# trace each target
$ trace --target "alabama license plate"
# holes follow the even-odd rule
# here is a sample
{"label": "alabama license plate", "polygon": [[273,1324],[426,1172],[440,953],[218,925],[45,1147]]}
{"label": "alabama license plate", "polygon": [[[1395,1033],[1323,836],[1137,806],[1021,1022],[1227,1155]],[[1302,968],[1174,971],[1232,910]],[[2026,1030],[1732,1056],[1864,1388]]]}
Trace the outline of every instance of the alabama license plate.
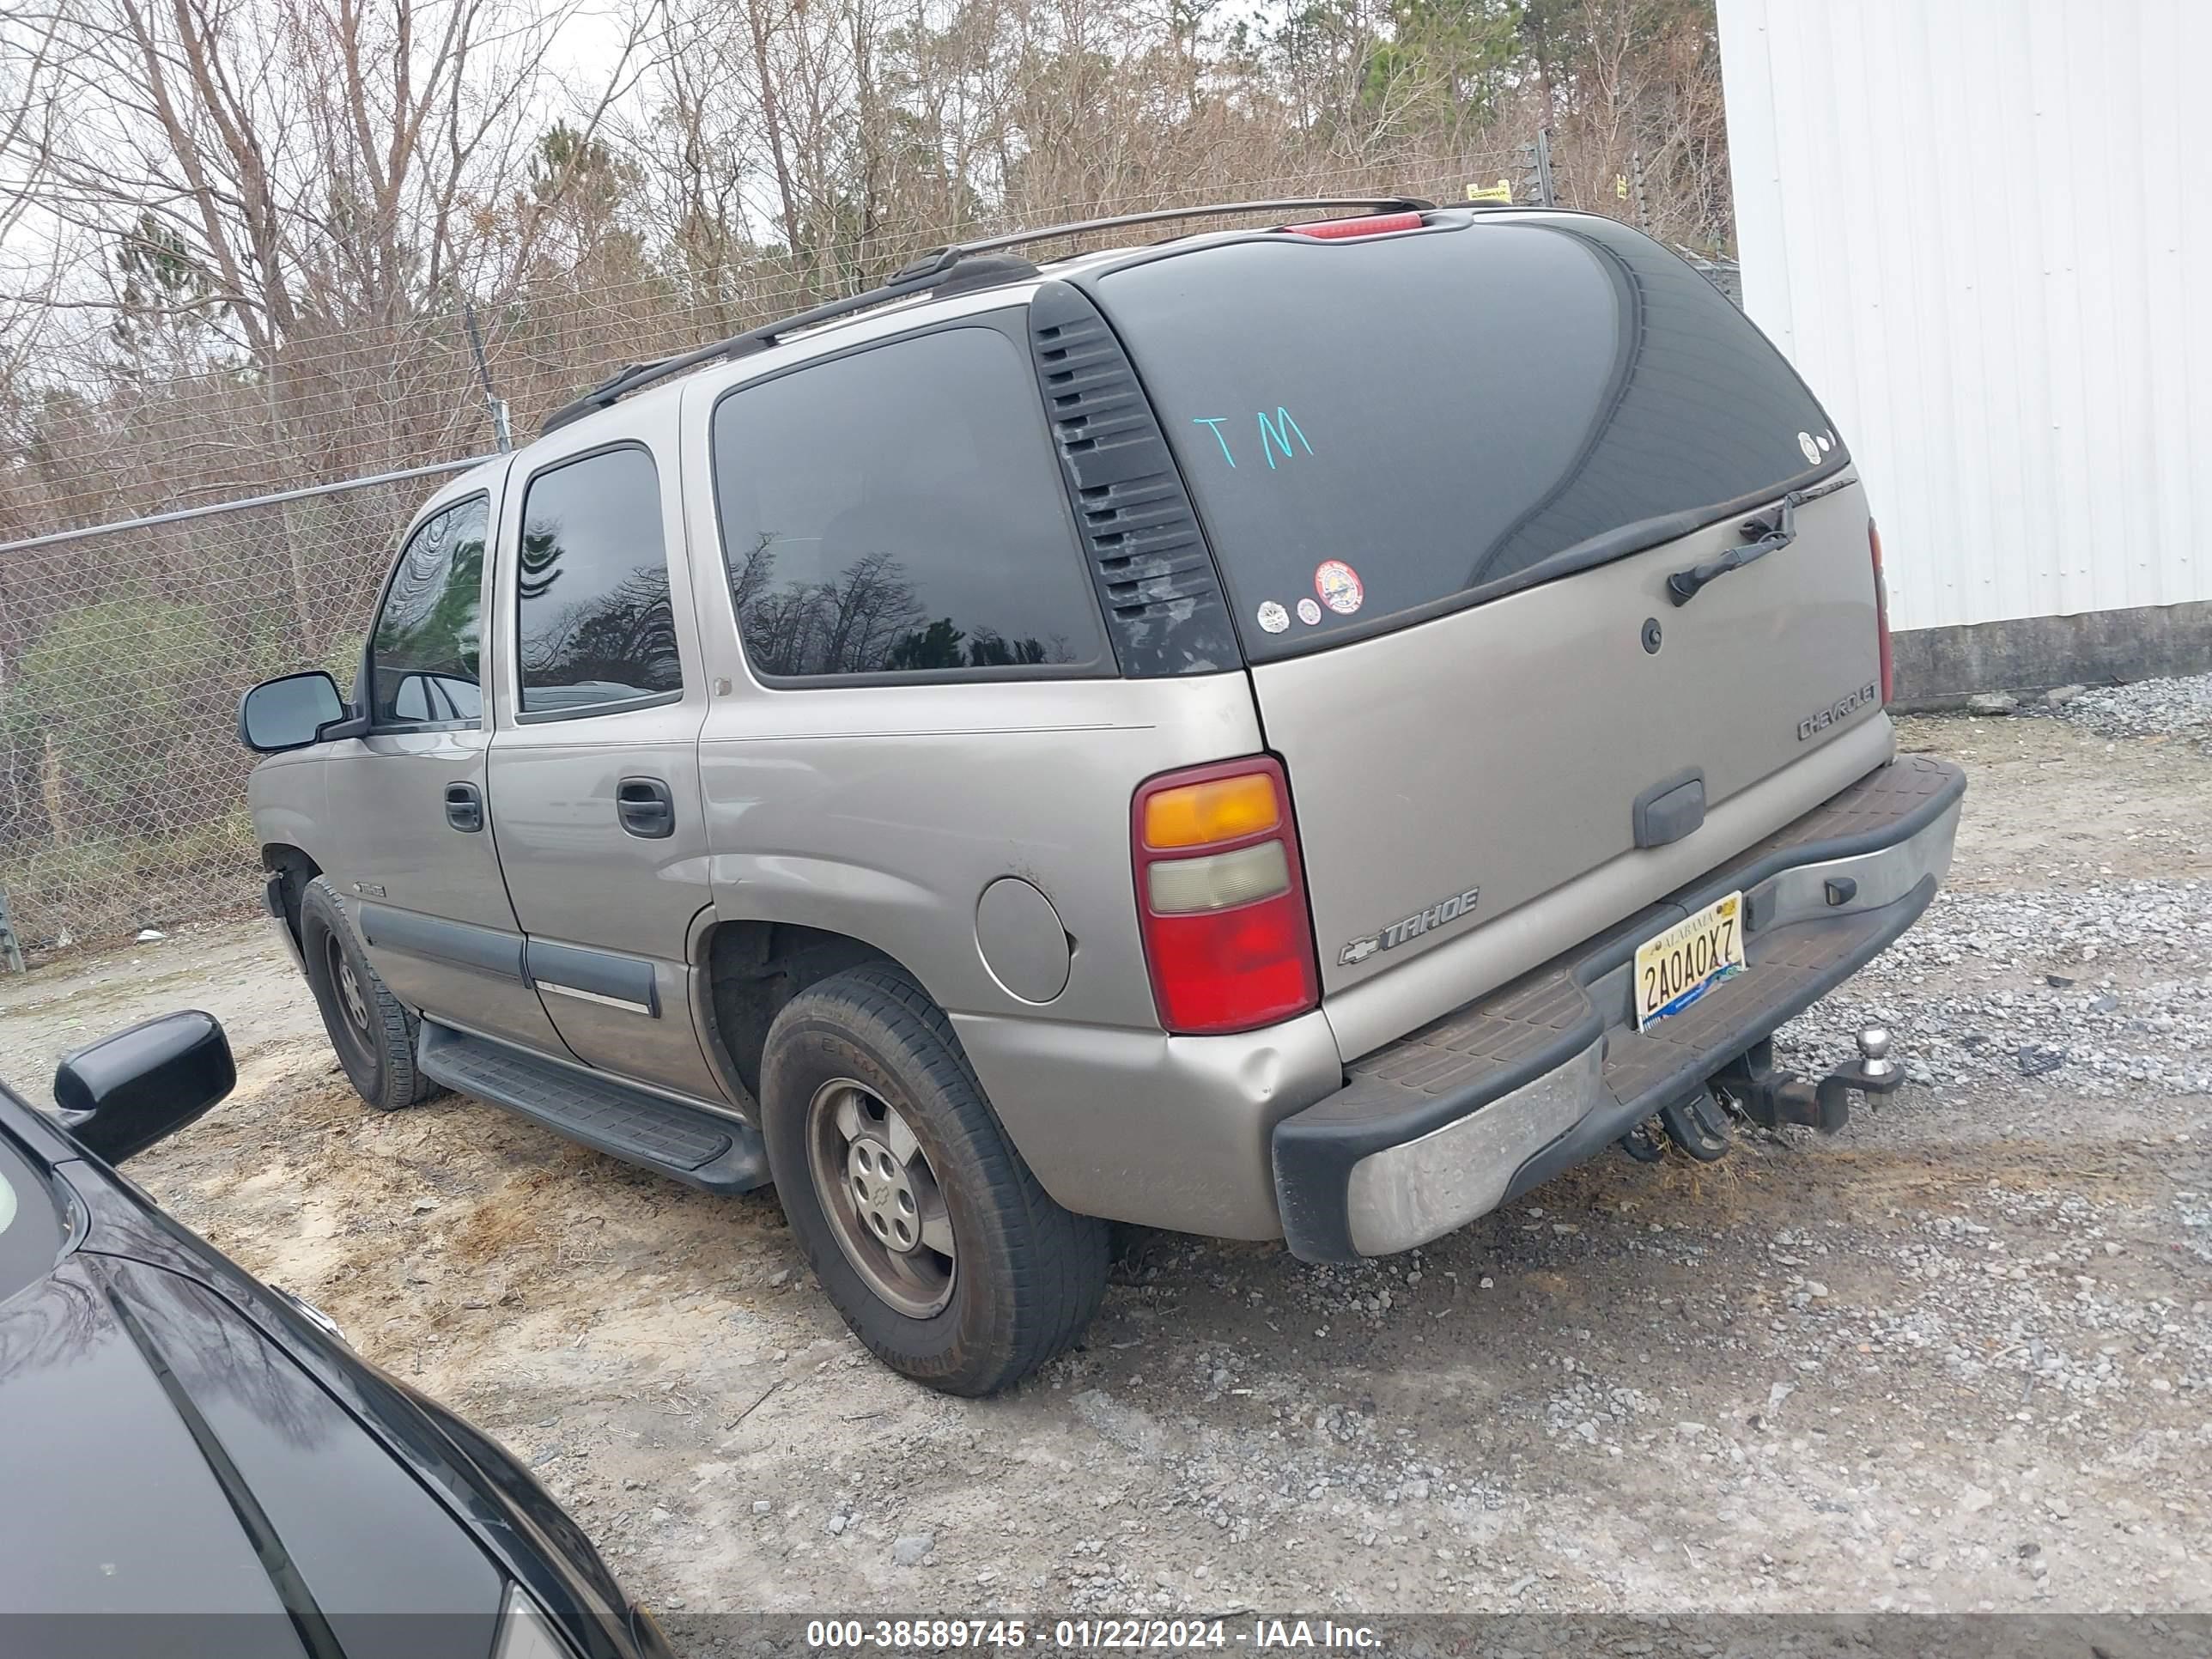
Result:
{"label": "alabama license plate", "polygon": [[1743,896],[1740,890],[1724,896],[1638,946],[1634,962],[1637,1023],[1640,1032],[1662,1018],[1685,1010],[1722,981],[1746,968],[1742,922]]}

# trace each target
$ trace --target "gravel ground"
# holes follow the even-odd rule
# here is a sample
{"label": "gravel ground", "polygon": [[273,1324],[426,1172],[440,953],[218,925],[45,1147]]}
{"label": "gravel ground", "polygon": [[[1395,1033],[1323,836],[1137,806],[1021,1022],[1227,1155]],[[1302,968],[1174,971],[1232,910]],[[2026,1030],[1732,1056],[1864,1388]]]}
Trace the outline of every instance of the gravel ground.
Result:
{"label": "gravel ground", "polygon": [[2087,689],[2058,706],[2062,717],[2106,738],[2189,738],[2201,743],[2212,738],[2212,675],[2139,682],[2127,685]]}
{"label": "gravel ground", "polygon": [[1718,1165],[1601,1159],[1420,1253],[1350,1269],[1307,1268],[1279,1249],[1149,1235],[1133,1246],[1086,1345],[1006,1399],[955,1402],[902,1382],[867,1360],[812,1289],[771,1194],[715,1200],[595,1157],[495,1110],[453,1097],[387,1118],[366,1112],[336,1073],[302,988],[264,931],[209,927],[0,985],[0,1075],[42,1079],[60,1049],[137,1016],[198,1001],[226,1018],[242,1060],[234,1102],[133,1164],[133,1176],[247,1265],[329,1309],[367,1355],[457,1406],[514,1447],[598,1538],[635,1592],[665,1610],[1139,1613],[2108,1611],[2212,1613],[2212,763],[2192,741],[2206,714],[2203,683],[2085,696],[2057,718],[1906,721],[1905,745],[1958,756],[1974,773],[1951,887],[1916,933],[1783,1035],[1785,1054],[1836,1055],[1866,1018],[1894,1025],[1912,1083],[1832,1139],[1747,1133]]}

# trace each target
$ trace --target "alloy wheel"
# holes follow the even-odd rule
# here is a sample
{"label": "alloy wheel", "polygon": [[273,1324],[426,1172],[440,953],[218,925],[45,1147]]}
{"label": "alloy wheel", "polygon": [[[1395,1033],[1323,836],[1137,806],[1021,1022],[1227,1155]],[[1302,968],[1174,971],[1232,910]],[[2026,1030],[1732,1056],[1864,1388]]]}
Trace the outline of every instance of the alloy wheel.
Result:
{"label": "alloy wheel", "polygon": [[849,1078],[823,1083],[809,1104],[806,1133],[810,1173],[836,1242],[849,1262],[885,1304],[912,1319],[927,1318],[941,1310],[951,1300],[956,1269],[956,1242],[943,1192],[925,1151],[904,1116],[872,1089]]}

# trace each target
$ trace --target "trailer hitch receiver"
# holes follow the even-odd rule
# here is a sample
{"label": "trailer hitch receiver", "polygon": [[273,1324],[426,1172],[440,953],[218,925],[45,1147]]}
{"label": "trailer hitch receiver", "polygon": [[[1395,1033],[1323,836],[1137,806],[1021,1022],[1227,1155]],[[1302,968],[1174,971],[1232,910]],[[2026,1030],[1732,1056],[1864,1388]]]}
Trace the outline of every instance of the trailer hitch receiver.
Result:
{"label": "trailer hitch receiver", "polygon": [[1872,1097],[1893,1093],[1904,1082],[1903,1068],[1890,1057],[1892,1037],[1887,1028],[1870,1024],[1856,1035],[1859,1058],[1814,1081],[1774,1066],[1771,1039],[1763,1041],[1716,1074],[1713,1084],[1728,1093],[1751,1121],[1770,1129],[1796,1124],[1832,1134],[1849,1121],[1850,1096],[1855,1092]]}

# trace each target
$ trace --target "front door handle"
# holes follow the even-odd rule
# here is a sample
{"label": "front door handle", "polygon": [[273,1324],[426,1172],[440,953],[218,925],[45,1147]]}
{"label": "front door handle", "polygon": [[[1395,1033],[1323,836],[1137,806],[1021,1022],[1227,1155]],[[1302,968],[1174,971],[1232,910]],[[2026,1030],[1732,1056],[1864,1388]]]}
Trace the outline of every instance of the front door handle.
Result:
{"label": "front door handle", "polygon": [[483,799],[479,787],[472,783],[462,781],[447,784],[444,792],[445,815],[449,827],[468,834],[481,831],[485,824]]}
{"label": "front door handle", "polygon": [[627,777],[619,781],[616,796],[617,815],[623,829],[630,835],[647,840],[670,837],[675,829],[675,814],[672,793],[665,781],[651,777]]}

